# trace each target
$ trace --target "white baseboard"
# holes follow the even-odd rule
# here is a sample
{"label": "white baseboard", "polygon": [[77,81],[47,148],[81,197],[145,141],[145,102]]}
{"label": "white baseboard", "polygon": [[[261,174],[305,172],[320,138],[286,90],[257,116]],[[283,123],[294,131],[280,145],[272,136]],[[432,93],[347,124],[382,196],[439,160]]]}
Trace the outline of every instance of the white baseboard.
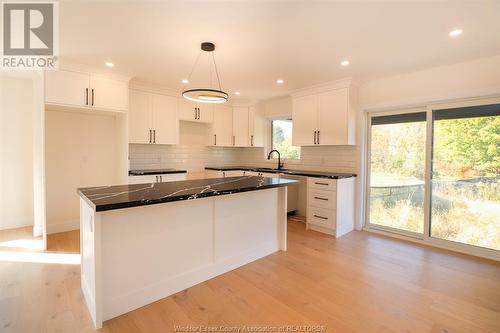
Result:
{"label": "white baseboard", "polygon": [[67,221],[60,223],[47,223],[46,230],[47,230],[47,234],[51,234],[70,231],[75,230],[79,230],[80,225],[80,221],[78,220],[69,220],[71,221]]}

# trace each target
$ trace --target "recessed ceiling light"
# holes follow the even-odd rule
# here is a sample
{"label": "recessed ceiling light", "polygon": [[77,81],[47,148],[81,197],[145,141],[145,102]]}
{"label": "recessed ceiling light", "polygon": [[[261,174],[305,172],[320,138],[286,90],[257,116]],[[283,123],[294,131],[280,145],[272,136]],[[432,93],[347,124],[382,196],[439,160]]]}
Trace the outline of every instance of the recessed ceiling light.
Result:
{"label": "recessed ceiling light", "polygon": [[110,67],[108,68],[113,68],[115,66],[114,63],[110,62],[105,62],[105,66]]}
{"label": "recessed ceiling light", "polygon": [[241,92],[237,91],[233,93],[236,95],[240,95],[240,93]]}
{"label": "recessed ceiling light", "polygon": [[449,32],[449,34],[450,37],[456,37],[460,36],[463,32],[463,30],[461,29],[456,29]]}
{"label": "recessed ceiling light", "polygon": [[277,79],[276,82],[278,84],[283,84],[284,82],[284,80],[282,79]]}
{"label": "recessed ceiling light", "polygon": [[182,83],[184,84],[188,84],[189,82],[190,81],[186,79],[182,79]]}
{"label": "recessed ceiling light", "polygon": [[347,60],[342,60],[340,64],[345,67],[345,66],[349,66],[350,64],[351,63]]}

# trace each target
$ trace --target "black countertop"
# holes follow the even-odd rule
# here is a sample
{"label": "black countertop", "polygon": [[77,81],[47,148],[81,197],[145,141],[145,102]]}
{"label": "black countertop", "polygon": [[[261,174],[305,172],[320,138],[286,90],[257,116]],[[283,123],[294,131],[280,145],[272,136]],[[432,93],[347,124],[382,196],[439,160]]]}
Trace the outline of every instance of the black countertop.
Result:
{"label": "black countertop", "polygon": [[304,176],[308,177],[325,178],[335,179],[355,177],[358,175],[351,173],[335,173],[331,172],[311,171],[300,170],[282,169],[261,168],[251,167],[240,167],[231,166],[227,167],[206,167],[205,169],[209,170],[224,171],[233,171],[240,170],[257,172],[272,173],[290,175]]}
{"label": "black countertop", "polygon": [[252,191],[285,186],[297,183],[297,181],[286,179],[270,178],[255,176],[243,176],[241,177],[234,177],[178,181],[170,182],[127,185],[108,186],[85,188],[81,188],[77,190],[78,194],[98,212],[103,211],[170,202],[183,200],[187,200],[243,192]]}
{"label": "black countertop", "polygon": [[174,174],[185,173],[188,171],[184,170],[172,169],[166,168],[168,169],[148,169],[140,170],[142,169],[136,170],[130,170],[129,173],[130,176],[154,175],[165,174]]}

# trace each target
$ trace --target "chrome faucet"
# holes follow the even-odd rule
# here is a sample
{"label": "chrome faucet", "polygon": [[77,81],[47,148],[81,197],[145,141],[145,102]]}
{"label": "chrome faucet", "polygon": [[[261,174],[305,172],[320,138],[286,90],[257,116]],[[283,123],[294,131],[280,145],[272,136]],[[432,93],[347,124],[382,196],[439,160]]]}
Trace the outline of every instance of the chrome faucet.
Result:
{"label": "chrome faucet", "polygon": [[269,161],[271,158],[272,153],[275,152],[278,154],[278,168],[276,169],[281,170],[283,166],[282,162],[281,164],[280,156],[280,152],[277,150],[274,149],[270,151],[267,158]]}

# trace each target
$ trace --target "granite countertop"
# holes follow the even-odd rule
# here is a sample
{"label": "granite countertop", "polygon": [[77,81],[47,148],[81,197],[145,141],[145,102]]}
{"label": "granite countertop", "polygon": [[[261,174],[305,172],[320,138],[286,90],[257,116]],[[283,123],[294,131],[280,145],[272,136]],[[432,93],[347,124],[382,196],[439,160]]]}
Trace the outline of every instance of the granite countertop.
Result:
{"label": "granite countertop", "polygon": [[126,185],[109,186],[82,188],[77,190],[78,194],[98,212],[140,206],[169,202],[194,199],[243,192],[252,191],[285,186],[297,183],[295,180],[262,177],[258,176],[243,176],[239,177],[234,177],[177,181],[172,182]]}
{"label": "granite countertop", "polygon": [[140,170],[142,169],[130,170],[128,175],[133,176],[151,175],[168,174],[174,174],[185,173],[188,171],[184,170],[182,170],[166,168],[164,169],[146,169]]}
{"label": "granite countertop", "polygon": [[356,177],[358,175],[351,173],[336,173],[332,172],[312,171],[301,170],[283,169],[260,168],[256,167],[241,167],[230,166],[226,167],[206,167],[205,169],[209,170],[224,171],[233,171],[240,170],[257,172],[282,174],[289,175],[293,175],[310,177],[323,178],[337,179],[344,178]]}

